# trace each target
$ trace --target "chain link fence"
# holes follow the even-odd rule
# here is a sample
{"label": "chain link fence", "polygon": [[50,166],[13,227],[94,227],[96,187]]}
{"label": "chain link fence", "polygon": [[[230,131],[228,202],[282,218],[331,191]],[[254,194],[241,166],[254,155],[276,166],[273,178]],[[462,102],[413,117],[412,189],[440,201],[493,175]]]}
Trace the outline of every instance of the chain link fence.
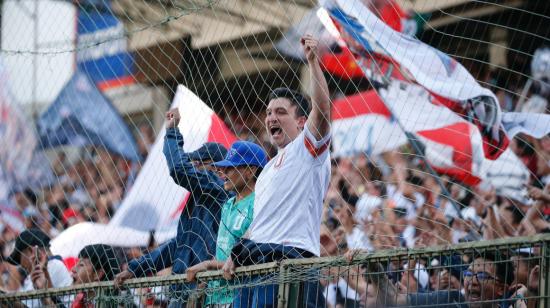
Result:
{"label": "chain link fence", "polygon": [[274,307],[384,307],[548,307],[549,291],[548,277],[550,258],[550,235],[542,234],[537,236],[460,244],[452,246],[430,247],[412,250],[402,249],[382,251],[374,253],[350,252],[345,256],[290,260],[237,268],[234,280],[223,280],[221,271],[200,272],[195,283],[187,283],[185,275],[162,276],[130,280],[117,290],[111,281],[72,286],[66,288],[4,294],[0,295],[0,304],[4,307],[24,306],[31,307],[209,307]]}

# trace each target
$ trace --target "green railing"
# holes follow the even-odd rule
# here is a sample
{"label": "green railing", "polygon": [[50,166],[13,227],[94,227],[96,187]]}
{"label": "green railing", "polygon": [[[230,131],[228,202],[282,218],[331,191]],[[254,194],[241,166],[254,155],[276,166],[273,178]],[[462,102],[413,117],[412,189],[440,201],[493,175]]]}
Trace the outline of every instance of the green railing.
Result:
{"label": "green railing", "polygon": [[[173,301],[185,302],[188,307],[204,307],[206,296],[223,288],[241,292],[257,287],[265,293],[269,292],[274,304],[280,307],[302,307],[307,300],[320,295],[305,291],[307,285],[320,285],[327,301],[318,305],[334,306],[335,301],[344,307],[423,306],[422,298],[418,296],[418,292],[430,292],[425,289],[426,282],[430,289],[435,289],[447,299],[456,297],[458,301],[497,304],[507,303],[521,306],[523,302],[528,307],[549,307],[549,284],[547,280],[550,267],[550,234],[529,237],[500,239],[492,241],[471,242],[450,246],[430,247],[418,249],[401,249],[382,251],[370,254],[357,254],[351,262],[345,257],[330,257],[282,261],[237,268],[235,278],[227,285],[215,288],[207,285],[210,281],[222,279],[220,270],[197,274],[198,287],[175,291],[169,286],[186,284],[185,275],[176,275],[135,279],[129,280],[122,289],[115,289],[112,282],[101,282],[56,289],[4,294],[0,295],[0,305],[10,307],[21,303],[30,306],[39,306],[45,298],[59,306],[69,307],[79,293],[85,293],[95,307],[140,307],[151,306],[162,307]],[[524,299],[509,299],[514,291],[510,273],[517,273],[516,278],[526,285],[528,292],[521,291]],[[469,277],[463,273],[477,257],[477,263],[485,260],[481,268],[477,267],[474,272],[487,272],[488,276]],[[464,298],[460,291],[469,285],[476,286],[469,289],[472,296]],[[440,306],[443,302],[426,302],[424,306]],[[404,270],[403,263],[411,265]]]}

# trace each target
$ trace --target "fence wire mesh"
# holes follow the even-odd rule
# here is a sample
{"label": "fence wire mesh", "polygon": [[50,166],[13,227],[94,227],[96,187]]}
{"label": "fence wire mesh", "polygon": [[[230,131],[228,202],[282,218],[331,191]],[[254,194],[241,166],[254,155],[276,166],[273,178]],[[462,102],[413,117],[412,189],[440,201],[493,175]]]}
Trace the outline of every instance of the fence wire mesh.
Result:
{"label": "fence wire mesh", "polygon": [[[278,0],[3,0],[0,22],[0,287],[2,304],[36,306],[291,306],[359,307],[452,305],[465,306],[546,306],[546,233],[550,233],[550,53],[549,0]],[[261,148],[266,160],[254,166],[213,166],[211,162],[224,160],[237,140],[252,142]],[[253,266],[240,267],[235,278],[227,281],[217,272],[236,246],[245,249]],[[299,150],[307,155],[292,163],[284,149],[305,127],[326,142],[316,145],[306,136]],[[279,246],[272,250],[233,245],[251,237]],[[200,155],[195,151],[209,141],[222,144],[218,155]],[[289,253],[296,257],[309,256],[305,261],[281,260],[273,255],[285,251],[287,243],[298,243]],[[281,98],[291,108],[274,117],[272,102]],[[317,114],[293,112],[294,104],[308,101]],[[149,277],[125,282],[122,288],[113,288],[113,278]],[[315,126],[306,126],[305,115],[318,120]],[[290,172],[279,178],[274,174],[286,167]],[[260,172],[270,158],[274,167]],[[323,170],[312,158],[324,158]]]}
{"label": "fence wire mesh", "polygon": [[[290,260],[238,268],[232,280],[225,280],[219,271],[200,272],[195,283],[189,285],[185,275],[176,275],[128,280],[122,287],[116,289],[111,281],[79,285],[64,288],[6,294],[0,296],[2,306],[14,306],[22,304],[28,307],[56,306],[75,307],[196,307],[305,307],[307,302],[318,307],[546,307],[550,298],[548,280],[550,261],[550,235],[539,235],[528,238],[513,238],[418,249],[390,250],[367,254],[363,252],[351,252],[345,256]],[[225,296],[231,299],[225,303],[212,303],[212,298]]]}

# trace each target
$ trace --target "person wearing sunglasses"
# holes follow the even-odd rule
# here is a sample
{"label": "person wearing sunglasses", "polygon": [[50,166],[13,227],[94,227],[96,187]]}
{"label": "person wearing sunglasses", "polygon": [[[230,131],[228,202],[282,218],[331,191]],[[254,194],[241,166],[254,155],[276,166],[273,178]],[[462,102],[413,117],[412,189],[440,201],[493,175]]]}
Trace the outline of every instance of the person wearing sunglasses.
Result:
{"label": "person wearing sunglasses", "polygon": [[[462,283],[464,294],[459,290],[442,290],[424,293],[400,293],[395,285],[390,282],[386,275],[380,275],[371,280],[376,284],[378,298],[383,300],[385,305],[413,307],[417,306],[426,307],[462,307],[466,308],[483,307],[524,307],[525,303],[522,296],[525,292],[525,286],[518,284],[514,284],[514,266],[507,256],[497,252],[482,252],[475,255],[473,262],[469,265],[468,269],[462,272]],[[368,271],[377,272],[375,268]]]}
{"label": "person wearing sunglasses", "polygon": [[[197,273],[209,270],[220,270],[229,256],[234,245],[246,232],[252,220],[255,195],[254,191],[257,178],[268,161],[266,152],[257,144],[246,141],[236,141],[231,147],[224,160],[212,164],[213,167],[217,168],[224,180],[224,188],[228,191],[233,191],[236,195],[226,201],[222,208],[221,219],[217,237],[215,259],[204,261],[187,269],[186,273],[188,281],[195,281]],[[230,289],[226,280],[214,280],[208,282],[209,289],[213,290],[207,294],[204,306],[221,308],[230,307],[233,301],[235,291]]]}
{"label": "person wearing sunglasses", "polygon": [[463,296],[459,290],[443,291],[428,293],[427,297],[420,294],[409,294],[408,299],[410,304],[422,305],[427,303],[434,304],[443,305],[455,303],[460,303],[462,307],[510,307],[513,303],[515,299],[510,299],[515,290],[512,286],[515,278],[513,265],[509,258],[501,253],[497,252],[482,252],[475,255],[473,262],[469,265],[468,269],[462,272],[462,283],[464,294]]}
{"label": "person wearing sunglasses", "polygon": [[514,272],[514,266],[510,259],[498,252],[490,253],[488,252],[477,255],[473,262],[467,270],[463,272],[463,283],[466,301],[470,307],[507,307],[513,304],[509,299],[514,290],[513,283],[515,279]]}

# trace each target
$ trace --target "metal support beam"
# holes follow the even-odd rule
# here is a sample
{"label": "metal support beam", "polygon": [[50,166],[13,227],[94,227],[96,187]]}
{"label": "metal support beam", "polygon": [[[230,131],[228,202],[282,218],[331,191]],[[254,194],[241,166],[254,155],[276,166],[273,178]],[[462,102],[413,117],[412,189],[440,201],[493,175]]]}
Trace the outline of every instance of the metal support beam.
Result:
{"label": "metal support beam", "polygon": [[[465,11],[455,14],[448,13],[443,11],[440,13],[444,16],[436,19],[430,20],[425,24],[424,29],[432,29],[469,19],[474,19],[482,17],[488,15],[494,14],[514,8],[521,6],[525,2],[522,0],[510,0],[500,4],[491,3],[486,5],[482,7],[477,6],[473,6],[469,9]],[[441,8],[437,9],[440,10]]]}

